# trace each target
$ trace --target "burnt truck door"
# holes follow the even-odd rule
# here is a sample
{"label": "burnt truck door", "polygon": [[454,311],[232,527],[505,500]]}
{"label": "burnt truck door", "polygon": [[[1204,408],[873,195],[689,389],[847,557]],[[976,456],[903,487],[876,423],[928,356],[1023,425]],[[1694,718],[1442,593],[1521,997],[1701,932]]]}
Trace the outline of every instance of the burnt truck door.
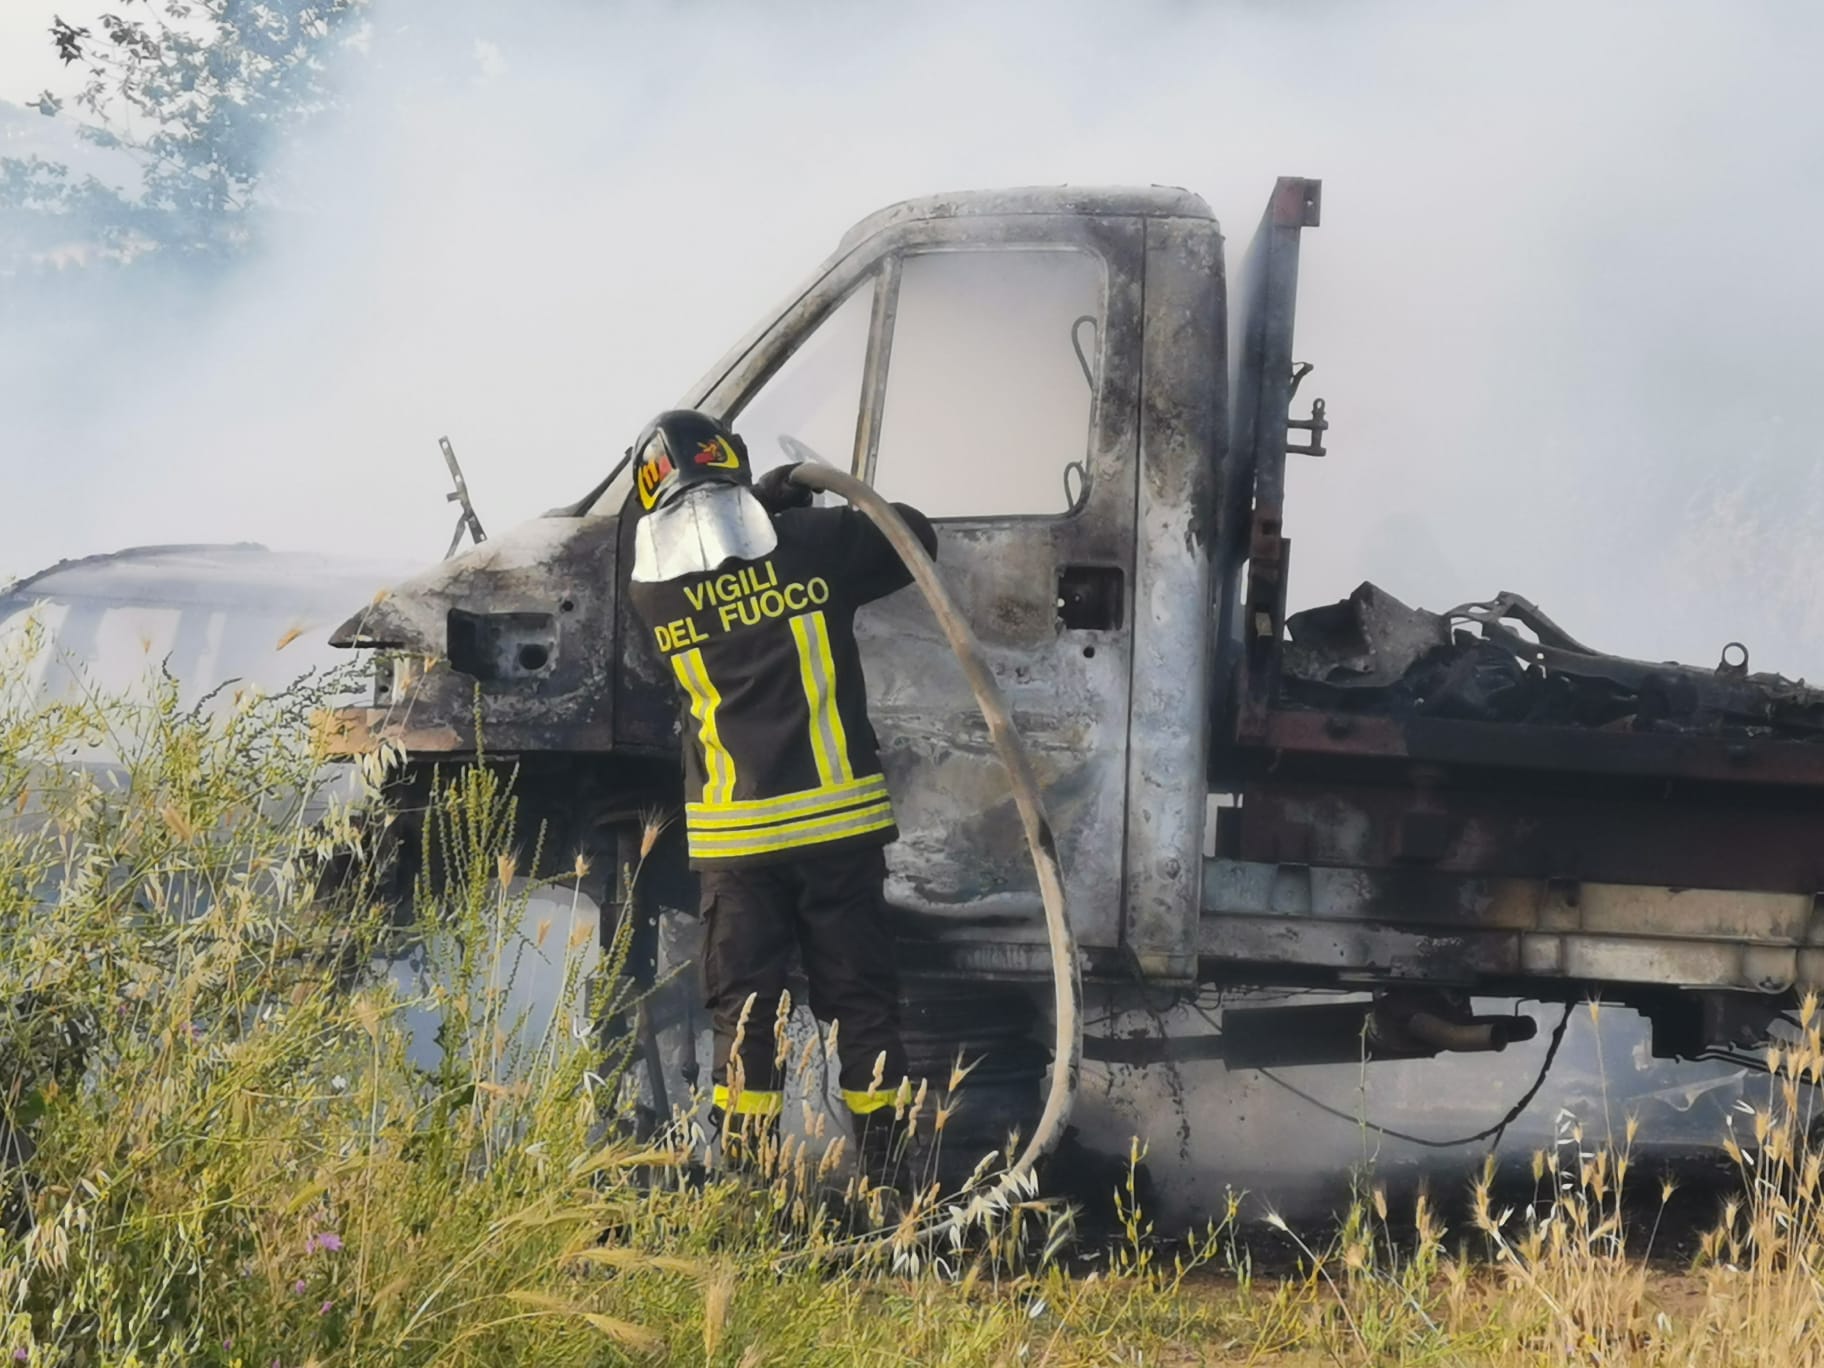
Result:
{"label": "burnt truck door", "polygon": [[[760,359],[736,367],[708,396],[746,438],[758,469],[781,459],[778,437],[795,438],[935,520],[943,576],[979,637],[1034,760],[1070,884],[1077,935],[1091,953],[1120,947],[1127,784],[1144,227],[1138,215],[1073,213],[961,214],[901,217],[860,238],[754,348]],[[889,853],[889,898],[902,912],[902,946],[916,967],[1044,972],[1042,905],[1009,790],[965,680],[922,599],[908,590],[863,610],[857,619],[874,717],[902,836]],[[738,393],[727,388],[744,373],[754,378]]]}
{"label": "burnt truck door", "polygon": [[1195,978],[1208,789],[1205,758],[1210,734],[1211,567],[1217,476],[1224,447],[1227,395],[1224,355],[1222,238],[1217,224],[1207,210],[1146,219],[1145,306],[1136,552],[1123,945],[1126,972],[1151,981],[1185,983]]}

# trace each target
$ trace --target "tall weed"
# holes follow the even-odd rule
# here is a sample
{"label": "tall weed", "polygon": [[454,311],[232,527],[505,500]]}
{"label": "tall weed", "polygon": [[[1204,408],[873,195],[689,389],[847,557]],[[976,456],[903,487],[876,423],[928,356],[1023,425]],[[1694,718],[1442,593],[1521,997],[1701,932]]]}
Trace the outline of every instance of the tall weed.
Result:
{"label": "tall weed", "polygon": [[[1120,1234],[1105,1251],[1077,1247],[1067,1210],[1027,1189],[988,1199],[995,1155],[978,1168],[969,1223],[953,1223],[927,1169],[896,1204],[852,1173],[846,1122],[816,1106],[834,1042],[818,1032],[779,1033],[782,1058],[812,1101],[738,1179],[701,1167],[725,1138],[701,1133],[702,1099],[684,1098],[657,1137],[635,1138],[631,1041],[603,1025],[637,1019],[628,908],[609,908],[606,935],[578,890],[589,870],[573,864],[557,882],[532,876],[557,862],[520,820],[511,771],[493,763],[449,768],[428,790],[415,882],[399,888],[383,754],[356,768],[326,769],[310,718],[347,680],[313,679],[272,697],[249,691],[185,708],[171,680],[129,698],[79,690],[57,702],[23,696],[0,665],[0,1363],[153,1365],[757,1363],[1824,1363],[1824,1154],[1813,1141],[1812,1091],[1824,1070],[1817,1004],[1806,1002],[1797,1035],[1768,1057],[1775,1085],[1720,1140],[1740,1179],[1690,1272],[1668,1267],[1629,1224],[1636,1132],[1596,1145],[1567,1117],[1558,1144],[1536,1157],[1533,1199],[1512,1203],[1488,1169],[1456,1230],[1428,1196],[1397,1218],[1370,1173],[1337,1221],[1316,1232],[1273,1220],[1297,1259],[1277,1276],[1259,1274],[1236,1198],[1192,1239],[1160,1241],[1139,1201],[1140,1141],[1114,1200]],[[899,1111],[942,1137],[971,1067],[962,1059],[949,1078],[903,1091]],[[535,955],[559,966],[546,1002],[513,991]],[[425,971],[408,981],[391,968],[409,948]]]}

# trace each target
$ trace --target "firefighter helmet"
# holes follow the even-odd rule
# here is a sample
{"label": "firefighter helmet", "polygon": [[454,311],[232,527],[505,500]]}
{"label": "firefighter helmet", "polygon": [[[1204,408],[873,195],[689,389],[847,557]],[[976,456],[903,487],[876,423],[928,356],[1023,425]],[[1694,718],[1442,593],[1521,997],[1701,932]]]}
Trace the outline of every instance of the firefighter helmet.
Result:
{"label": "firefighter helmet", "polygon": [[752,468],[744,441],[719,421],[694,410],[673,410],[660,413],[642,432],[633,447],[635,480],[643,510],[650,511],[688,487],[710,481],[752,485]]}

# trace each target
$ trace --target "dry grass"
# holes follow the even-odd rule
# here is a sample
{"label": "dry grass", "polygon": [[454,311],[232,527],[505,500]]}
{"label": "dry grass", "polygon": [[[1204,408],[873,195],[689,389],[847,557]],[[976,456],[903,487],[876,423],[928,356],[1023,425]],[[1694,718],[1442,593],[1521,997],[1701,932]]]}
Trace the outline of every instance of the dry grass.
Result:
{"label": "dry grass", "polygon": [[[446,777],[433,799],[434,873],[418,884],[412,927],[393,926],[372,877],[376,766],[353,801],[328,800],[305,721],[318,696],[306,686],[278,698],[245,697],[217,717],[181,710],[170,687],[139,703],[92,697],[53,707],[0,697],[0,1058],[0,1363],[81,1364],[920,1363],[1802,1364],[1820,1362],[1821,1155],[1808,1141],[1810,1097],[1824,1065],[1815,1003],[1793,1043],[1773,1054],[1774,1101],[1720,1138],[1739,1167],[1741,1192],[1689,1271],[1655,1269],[1650,1246],[1623,1240],[1632,1130],[1615,1147],[1590,1146],[1573,1126],[1536,1162],[1537,1200],[1504,1210],[1485,1177],[1457,1230],[1429,1202],[1395,1213],[1371,1182],[1321,1241],[1287,1229],[1303,1251],[1293,1271],[1257,1276],[1233,1206],[1191,1242],[1160,1244],[1130,1185],[1116,1197],[1123,1230],[1095,1266],[1066,1262],[1067,1214],[1029,1195],[983,1204],[967,1230],[935,1242],[921,1234],[938,1201],[928,1191],[902,1221],[847,1175],[846,1138],[828,1117],[807,1116],[801,1139],[769,1143],[751,1180],[692,1181],[695,1137],[681,1130],[640,1145],[623,1128],[625,1056],[602,1048],[594,1023],[566,1009],[532,1032],[506,1015],[534,833],[518,833],[508,775],[476,767]],[[627,1009],[625,924],[594,971],[574,935],[563,946],[568,986],[592,972],[597,1019]],[[412,1000],[371,969],[379,952],[415,935],[429,944],[440,985]],[[442,1060],[427,1070],[407,1058],[407,1012],[442,1014]],[[967,1082],[959,1074],[901,1103],[938,1126]],[[119,754],[117,770],[71,765],[98,744]],[[345,875],[327,896],[315,876],[333,860]],[[858,1249],[857,1211],[885,1228]],[[826,1062],[806,1048],[790,1065],[820,1071]]]}

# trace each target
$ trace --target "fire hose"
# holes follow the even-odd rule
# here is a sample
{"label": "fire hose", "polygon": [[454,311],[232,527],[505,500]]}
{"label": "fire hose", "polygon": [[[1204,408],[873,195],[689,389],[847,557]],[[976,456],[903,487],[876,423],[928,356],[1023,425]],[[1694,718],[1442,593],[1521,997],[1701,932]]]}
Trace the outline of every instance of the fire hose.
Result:
{"label": "fire hose", "polygon": [[1082,1054],[1082,995],[1078,954],[1067,911],[1065,888],[1055,842],[1026,749],[976,636],[953,599],[922,544],[889,503],[861,480],[818,461],[805,461],[793,467],[792,480],[813,490],[826,490],[842,498],[870,518],[888,539],[928,604],[964,674],[986,725],[996,754],[1006,772],[1036,875],[1045,917],[1054,989],[1054,1054],[1048,1090],[1038,1122],[1018,1157],[1001,1173],[992,1188],[976,1197],[989,1203],[1016,1190],[1061,1139],[1075,1100]]}

